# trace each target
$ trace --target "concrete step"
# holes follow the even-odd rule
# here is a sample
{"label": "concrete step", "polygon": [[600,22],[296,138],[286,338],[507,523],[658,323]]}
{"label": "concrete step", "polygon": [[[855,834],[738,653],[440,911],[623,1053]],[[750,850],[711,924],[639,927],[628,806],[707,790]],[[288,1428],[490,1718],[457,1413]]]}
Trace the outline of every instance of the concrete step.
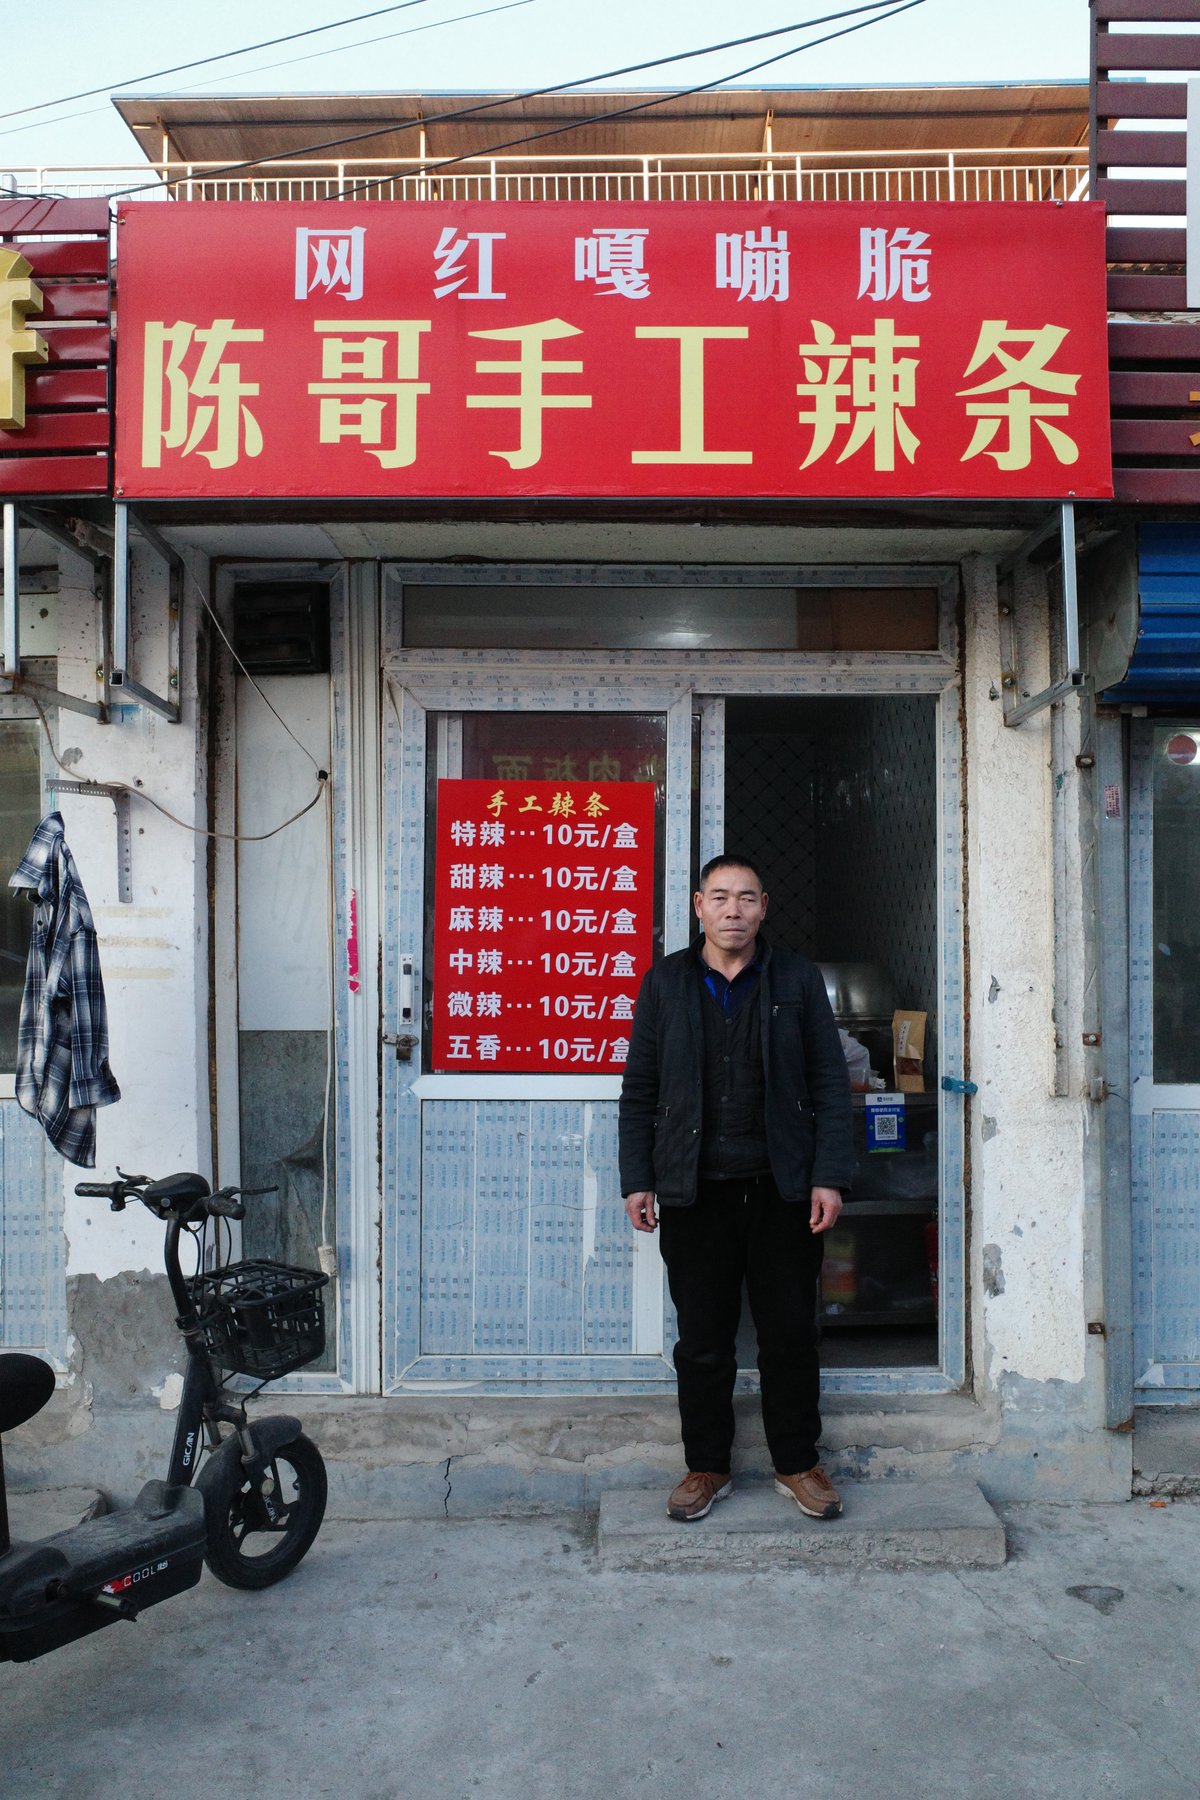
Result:
{"label": "concrete step", "polygon": [[7,1501],[11,1539],[15,1542],[29,1542],[50,1536],[105,1513],[108,1509],[104,1496],[94,1487],[57,1487],[37,1490],[8,1491]]}
{"label": "concrete step", "polygon": [[820,1568],[996,1567],[1005,1563],[1006,1547],[1003,1524],[975,1482],[953,1479],[839,1483],[845,1510],[840,1518],[828,1521],[811,1520],[767,1483],[742,1483],[703,1520],[684,1524],[666,1517],[666,1487],[606,1492],[600,1500],[598,1545],[601,1568],[631,1571],[699,1570],[751,1572],[804,1565]]}
{"label": "concrete step", "polygon": [[1200,1494],[1200,1405],[1163,1408],[1140,1407],[1136,1410],[1133,1438],[1133,1492],[1137,1495],[1156,1495],[1187,1496]]}

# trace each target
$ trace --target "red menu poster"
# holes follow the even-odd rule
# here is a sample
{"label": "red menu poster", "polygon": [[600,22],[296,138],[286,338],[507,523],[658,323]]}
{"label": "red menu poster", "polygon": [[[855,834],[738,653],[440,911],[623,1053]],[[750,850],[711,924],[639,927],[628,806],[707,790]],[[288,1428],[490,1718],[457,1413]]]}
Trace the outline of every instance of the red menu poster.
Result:
{"label": "red menu poster", "polygon": [[620,1073],[626,1060],[634,1002],[652,954],[655,787],[653,783],[465,780],[439,780],[436,850],[432,1066],[438,1072]]}

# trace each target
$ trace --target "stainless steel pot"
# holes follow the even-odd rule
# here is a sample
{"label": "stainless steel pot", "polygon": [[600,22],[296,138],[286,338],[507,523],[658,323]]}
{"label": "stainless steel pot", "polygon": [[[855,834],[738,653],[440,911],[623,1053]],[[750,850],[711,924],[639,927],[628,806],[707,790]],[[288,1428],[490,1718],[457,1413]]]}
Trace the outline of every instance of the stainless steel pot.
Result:
{"label": "stainless steel pot", "polygon": [[839,1022],[853,1021],[891,1026],[892,1015],[900,1004],[896,985],[889,971],[882,965],[864,962],[825,962],[818,965],[823,978],[832,1009]]}

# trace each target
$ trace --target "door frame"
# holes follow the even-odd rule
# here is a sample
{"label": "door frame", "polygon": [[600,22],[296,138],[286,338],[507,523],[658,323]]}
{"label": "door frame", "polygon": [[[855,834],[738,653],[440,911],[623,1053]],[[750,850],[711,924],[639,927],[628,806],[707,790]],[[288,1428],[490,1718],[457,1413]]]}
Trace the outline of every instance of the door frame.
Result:
{"label": "door frame", "polygon": [[[667,757],[691,756],[691,708],[699,708],[702,755],[699,805],[701,858],[721,847],[723,828],[723,715],[725,698],[732,695],[834,696],[924,693],[936,697],[938,728],[938,968],[941,1003],[939,1038],[943,1069],[958,1074],[965,1069],[964,814],[956,566],[823,567],[440,564],[385,564],[381,595],[382,709],[381,925],[383,929],[381,1030],[400,1033],[397,957],[388,955],[387,871],[396,870],[394,945],[414,945],[413,990],[420,993],[424,868],[417,832],[403,833],[402,820],[425,818],[425,713],[510,709],[674,711],[676,726]],[[743,585],[938,585],[942,598],[937,652],[832,654],[802,653],[537,650],[408,650],[402,643],[404,582],[498,585],[515,580],[552,585]],[[386,1051],[382,1060],[381,1319],[385,1358],[383,1392],[432,1391],[448,1383],[458,1392],[547,1392],[652,1391],[673,1377],[661,1353],[644,1370],[639,1356],[613,1358],[623,1368],[571,1376],[564,1359],[519,1357],[522,1367],[483,1382],[475,1371],[444,1369],[435,1385],[422,1378],[417,1360],[387,1368],[388,1344],[419,1348],[420,1228],[419,1070],[410,1078]],[[939,1368],[826,1370],[823,1385],[829,1393],[946,1392],[962,1388],[966,1371],[964,1120],[962,1098],[939,1090],[939,1139],[941,1148]],[[687,941],[691,821],[668,816],[666,949]],[[564,1077],[544,1077],[579,1095],[579,1085]],[[389,1201],[389,1190],[405,1198],[398,1211]],[[443,1078],[495,1083],[505,1077]],[[453,1359],[482,1365],[500,1358]]]}

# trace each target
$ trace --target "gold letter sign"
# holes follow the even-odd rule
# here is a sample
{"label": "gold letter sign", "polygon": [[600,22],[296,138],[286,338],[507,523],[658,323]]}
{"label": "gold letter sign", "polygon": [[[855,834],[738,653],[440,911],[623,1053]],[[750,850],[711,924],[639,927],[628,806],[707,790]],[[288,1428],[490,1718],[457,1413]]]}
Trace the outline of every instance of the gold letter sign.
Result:
{"label": "gold letter sign", "polygon": [[38,333],[25,327],[26,314],[42,310],[42,294],[31,278],[32,268],[23,256],[12,250],[0,248],[0,428],[18,430],[25,426],[25,364],[46,363],[48,355],[46,340]]}

